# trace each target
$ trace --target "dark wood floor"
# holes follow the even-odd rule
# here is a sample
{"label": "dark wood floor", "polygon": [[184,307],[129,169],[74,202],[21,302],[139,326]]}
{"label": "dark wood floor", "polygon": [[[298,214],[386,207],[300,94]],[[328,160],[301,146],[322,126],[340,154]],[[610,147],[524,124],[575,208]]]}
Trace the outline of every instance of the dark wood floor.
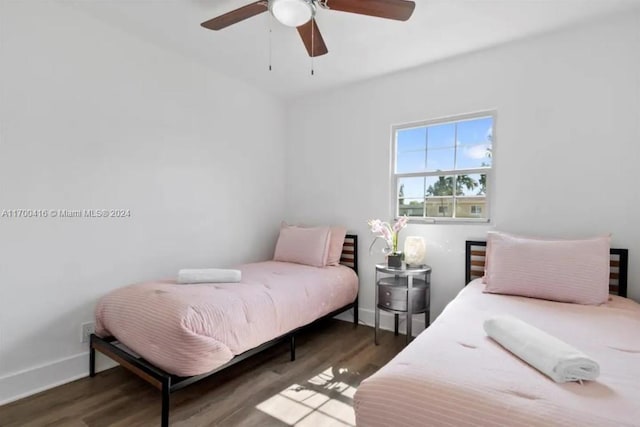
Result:
{"label": "dark wood floor", "polygon": [[[287,343],[279,345],[172,395],[171,426],[284,426],[291,425],[321,427],[353,425],[352,396],[361,381],[376,371],[404,347],[404,336],[394,337],[393,333],[382,332],[379,346],[373,345],[373,329],[361,325],[355,328],[350,323],[330,320],[301,334],[297,339],[297,360],[290,363]],[[94,378],[87,378],[52,389],[0,408],[0,426],[123,426],[159,426],[160,406],[160,395],[158,391],[132,374],[118,367],[101,373]]]}

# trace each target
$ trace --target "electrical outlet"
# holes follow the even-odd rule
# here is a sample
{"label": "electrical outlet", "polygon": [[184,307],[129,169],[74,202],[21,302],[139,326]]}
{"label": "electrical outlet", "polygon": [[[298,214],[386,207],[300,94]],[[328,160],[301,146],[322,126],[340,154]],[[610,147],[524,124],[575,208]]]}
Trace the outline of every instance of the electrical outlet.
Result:
{"label": "electrical outlet", "polygon": [[81,324],[81,343],[88,343],[90,340],[90,335],[94,333],[95,331],[95,323],[93,322],[89,322]]}

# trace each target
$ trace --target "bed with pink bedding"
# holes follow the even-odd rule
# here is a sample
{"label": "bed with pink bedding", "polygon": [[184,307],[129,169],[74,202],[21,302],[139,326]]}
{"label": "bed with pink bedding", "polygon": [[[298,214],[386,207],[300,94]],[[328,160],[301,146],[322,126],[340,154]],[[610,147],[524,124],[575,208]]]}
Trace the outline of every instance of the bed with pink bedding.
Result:
{"label": "bed with pink bedding", "polygon": [[227,363],[234,357],[273,339],[312,322],[355,301],[358,291],[358,279],[353,269],[342,265],[321,268],[285,262],[269,261],[242,265],[242,279],[241,283],[178,284],[174,281],[159,281],[136,284],[115,290],[101,299],[96,307],[96,334],[102,337],[113,336],[121,343],[157,367],[173,375],[192,376],[209,372]]}
{"label": "bed with pink bedding", "polygon": [[[417,426],[640,426],[640,304],[612,294],[607,303],[600,305],[585,305],[516,296],[485,293],[482,278],[470,282],[431,325],[390,362],[376,373],[362,382],[355,395],[356,424],[361,427]],[[587,354],[600,364],[600,375],[596,381],[557,383],[510,353],[488,337],[483,328],[483,322],[492,316],[505,314],[514,316],[556,337]],[[617,268],[610,276],[616,281],[610,287],[619,292],[624,284],[626,293],[626,250],[624,257],[610,263]],[[481,276],[485,261],[472,262],[470,247],[467,243],[467,276]],[[471,273],[474,264],[478,265],[476,274]]]}
{"label": "bed with pink bedding", "polygon": [[[627,249],[609,249],[609,236],[575,240],[540,239],[493,232],[488,234],[488,241],[466,241],[466,286],[433,323],[387,365],[361,383],[354,398],[357,425],[361,427],[390,426],[640,426],[640,305],[626,298],[628,258]],[[599,365],[599,375],[594,381],[557,383],[508,351],[488,336],[482,324],[495,316],[511,316],[541,330],[589,356]],[[529,341],[517,351],[541,355],[548,351]],[[598,280],[590,280],[596,274],[584,275],[589,271],[601,272],[604,267],[605,271]],[[600,294],[603,289],[602,299],[591,304],[591,294]],[[496,277],[503,287],[494,293]]]}
{"label": "bed with pink bedding", "polygon": [[171,394],[244,360],[285,340],[289,340],[291,361],[295,361],[295,336],[302,328],[352,309],[354,325],[358,325],[358,238],[341,227],[301,227],[282,224],[273,260],[239,266],[241,281],[233,283],[198,283],[180,284],[172,280],[145,282],[116,289],[100,299],[96,307],[96,333],[90,336],[89,371],[91,377],[96,376],[96,351],[104,354],[161,391],[162,399],[160,425],[164,427],[169,425],[170,399]]}

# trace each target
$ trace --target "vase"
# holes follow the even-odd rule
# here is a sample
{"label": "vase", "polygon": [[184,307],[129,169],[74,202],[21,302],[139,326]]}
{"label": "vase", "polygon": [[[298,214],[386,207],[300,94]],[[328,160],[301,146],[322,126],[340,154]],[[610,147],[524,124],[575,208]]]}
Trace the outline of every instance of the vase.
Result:
{"label": "vase", "polygon": [[391,268],[402,268],[402,253],[400,252],[392,252],[394,253],[390,253],[387,257],[387,266]]}
{"label": "vase", "polygon": [[425,243],[424,239],[419,236],[408,236],[405,240],[404,247],[405,261],[407,265],[414,266],[419,266],[423,264],[426,250]]}

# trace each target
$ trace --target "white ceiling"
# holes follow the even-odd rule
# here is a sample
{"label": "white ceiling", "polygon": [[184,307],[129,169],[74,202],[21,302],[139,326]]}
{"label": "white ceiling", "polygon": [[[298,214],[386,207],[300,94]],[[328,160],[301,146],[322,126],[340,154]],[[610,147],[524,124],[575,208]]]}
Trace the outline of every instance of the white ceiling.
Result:
{"label": "white ceiling", "polygon": [[271,39],[273,71],[269,71],[269,14],[265,13],[216,32],[199,27],[201,22],[249,3],[254,0],[80,0],[72,3],[77,7],[106,22],[154,43],[180,52],[194,58],[223,73],[237,77],[283,98],[290,98],[376,76],[550,31],[610,14],[640,7],[640,0],[416,0],[416,11],[407,23],[334,11],[318,10],[317,21],[329,50],[329,54],[315,59],[315,76],[310,75],[311,62],[295,29],[285,27],[273,22]]}

